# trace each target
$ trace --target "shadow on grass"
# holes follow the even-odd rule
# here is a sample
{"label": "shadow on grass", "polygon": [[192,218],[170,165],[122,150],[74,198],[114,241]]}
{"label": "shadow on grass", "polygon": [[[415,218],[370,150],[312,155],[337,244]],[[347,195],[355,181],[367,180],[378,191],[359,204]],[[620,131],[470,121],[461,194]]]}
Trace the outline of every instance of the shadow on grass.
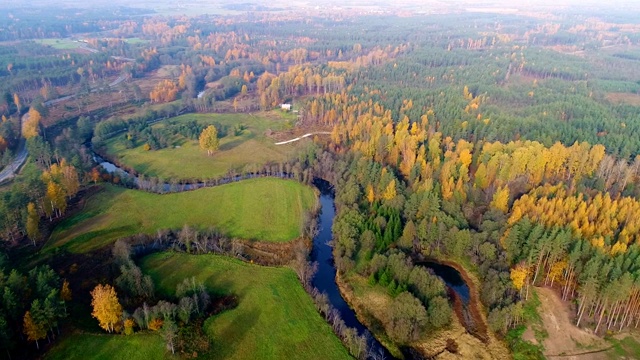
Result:
{"label": "shadow on grass", "polygon": [[218,297],[223,297],[233,295],[237,296],[240,300],[244,294],[239,294],[235,292],[230,290],[233,286],[233,282],[229,279],[223,278],[221,274],[216,273],[209,276],[204,280],[204,283],[210,293]]}
{"label": "shadow on grass", "polygon": [[[221,329],[218,336],[219,339],[212,339],[214,344],[214,351],[222,358],[226,358],[232,355],[242,343],[244,338],[257,322],[261,312],[259,308],[253,308],[249,311],[245,312],[240,312],[239,308],[230,311],[239,312],[234,320]],[[208,333],[211,338],[211,330],[210,329]],[[216,326],[212,322],[209,326]]]}
{"label": "shadow on grass", "polygon": [[69,252],[82,253],[97,249],[109,244],[119,238],[135,233],[138,230],[133,226],[122,226],[115,228],[110,228],[94,231],[90,231],[72,239],[63,245]]}
{"label": "shadow on grass", "polygon": [[223,144],[222,143],[219,149],[221,151],[227,151],[232,149],[240,145],[250,139],[243,136]]}

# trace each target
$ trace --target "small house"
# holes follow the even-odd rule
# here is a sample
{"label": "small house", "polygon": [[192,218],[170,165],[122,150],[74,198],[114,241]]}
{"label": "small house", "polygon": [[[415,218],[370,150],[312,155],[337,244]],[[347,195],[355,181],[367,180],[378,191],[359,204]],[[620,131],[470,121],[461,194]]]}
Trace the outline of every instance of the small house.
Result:
{"label": "small house", "polygon": [[292,105],[287,103],[282,103],[284,104],[280,104],[281,109],[287,111],[291,111],[291,109]]}

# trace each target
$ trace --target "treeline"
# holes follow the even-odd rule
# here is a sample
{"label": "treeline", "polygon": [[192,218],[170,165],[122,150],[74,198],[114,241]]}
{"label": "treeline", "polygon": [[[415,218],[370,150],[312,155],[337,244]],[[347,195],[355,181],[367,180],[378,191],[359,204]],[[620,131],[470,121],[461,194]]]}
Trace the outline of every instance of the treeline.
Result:
{"label": "treeline", "polygon": [[[177,135],[196,141],[206,126],[199,124],[193,120],[186,122],[182,122],[170,123],[161,128],[153,127],[146,123],[142,124],[136,123],[140,126],[129,126],[129,131],[124,135],[125,139],[125,146],[128,148],[133,148],[142,144],[148,145],[150,150],[158,150],[172,146],[174,137]],[[223,137],[227,134],[222,127],[216,126],[221,129],[218,131],[219,137]]]}
{"label": "treeline", "polygon": [[[635,269],[631,264],[637,253],[635,218],[639,216],[636,198],[620,196],[625,193],[634,196],[638,176],[636,162],[619,161],[606,154],[605,146],[584,143],[567,146],[557,143],[550,147],[531,141],[501,143],[456,141],[438,132],[431,121],[433,113],[426,113],[418,122],[410,122],[408,118],[395,123],[389,111],[375,103],[368,111],[366,103],[359,103],[363,114],[335,124],[330,147],[347,158],[350,150],[364,158],[389,167],[368,179],[363,177],[367,170],[356,162],[344,167],[343,172],[357,171],[360,178],[342,184],[337,199],[344,195],[347,204],[366,204],[374,211],[369,220],[350,209],[341,209],[335,228],[338,240],[335,251],[342,259],[336,265],[345,272],[357,267],[357,260],[349,260],[360,248],[366,254],[395,247],[428,254],[447,254],[456,258],[471,258],[481,270],[484,291],[482,298],[489,310],[489,325],[501,334],[522,321],[522,305],[517,300],[526,284],[545,282],[563,286],[565,299],[579,298],[579,318],[595,318],[595,329],[600,330],[598,323],[604,321],[609,328],[629,326],[636,317]],[[589,274],[586,264],[569,263],[567,257],[575,247],[580,259],[597,259],[615,270],[598,277]],[[522,233],[515,230],[523,217],[545,229],[565,229],[532,236],[527,245],[521,243]],[[373,273],[371,284],[382,281],[392,294],[398,291],[399,282],[393,283],[386,271]],[[615,300],[606,294],[613,290],[604,284],[616,283]],[[530,251],[525,255],[513,255],[511,249]],[[470,93],[464,96],[472,106],[476,98]],[[559,252],[548,247],[553,243],[561,247]],[[397,211],[389,210],[395,200]],[[353,234],[363,234],[360,240]],[[593,287],[598,280],[601,287]]]}
{"label": "treeline", "polygon": [[[97,285],[91,293],[93,310],[92,316],[98,320],[102,328],[110,333],[114,332],[132,335],[136,330],[141,331],[159,331],[165,341],[167,348],[173,353],[190,354],[194,352],[203,353],[209,350],[210,342],[202,330],[202,321],[213,312],[218,312],[237,305],[236,298],[225,299],[213,309],[211,297],[202,283],[195,280],[195,278],[185,279],[177,285],[174,297],[159,300],[154,290],[154,283],[148,275],[144,275],[132,259],[132,249],[128,242],[120,240],[113,246],[113,266],[119,267],[120,274],[115,281],[124,301],[123,307],[117,293],[111,285]],[[175,298],[175,302],[169,301]]]}
{"label": "treeline", "polygon": [[153,109],[148,109],[142,114],[125,119],[118,117],[113,117],[99,122],[94,126],[92,142],[98,146],[104,141],[122,132],[127,131],[134,133],[138,132],[147,127],[150,123],[178,115],[183,111],[182,107],[177,103],[172,103],[163,106],[157,110]]}
{"label": "treeline", "polygon": [[[19,7],[10,7],[11,17],[0,28],[0,40],[4,41],[13,40],[41,38],[58,38],[71,36],[74,34],[99,32],[110,29],[116,29],[122,21],[128,17],[147,14],[147,10],[132,8],[122,8],[122,12],[104,11],[104,8],[95,8],[91,9],[81,8],[46,7],[39,7],[36,11]],[[48,16],[55,13],[57,16]]]}
{"label": "treeline", "polygon": [[[49,266],[44,265],[33,268],[25,275],[14,269],[8,269],[3,266],[0,278],[0,284],[3,300],[0,304],[0,345],[6,352],[8,356],[26,341],[35,341],[37,348],[40,340],[47,339],[49,343],[60,335],[60,322],[68,316],[66,305],[72,298],[72,293],[68,282],[55,273]],[[21,348],[18,352],[23,352]]]}
{"label": "treeline", "polygon": [[27,237],[35,244],[47,235],[46,224],[54,221],[65,213],[69,203],[73,201],[80,190],[81,184],[91,178],[90,172],[93,162],[91,155],[83,144],[90,135],[91,125],[88,119],[80,118],[75,125],[64,129],[49,142],[39,135],[37,122],[26,144],[30,157],[20,174],[12,182],[7,191],[0,193],[0,239],[5,242],[14,244]]}
{"label": "treeline", "polygon": [[[628,246],[616,244],[612,247],[603,240],[592,240],[584,239],[568,226],[556,225],[549,227],[524,217],[512,225],[502,240],[511,263],[514,265],[510,276],[515,286],[524,298],[528,297],[530,285],[557,285],[563,300],[576,300],[576,326],[592,325],[596,334],[601,330],[621,331],[626,327],[636,327],[640,321],[639,289],[637,283],[639,273],[640,245],[635,243]],[[604,246],[612,249],[609,251],[603,251]]]}

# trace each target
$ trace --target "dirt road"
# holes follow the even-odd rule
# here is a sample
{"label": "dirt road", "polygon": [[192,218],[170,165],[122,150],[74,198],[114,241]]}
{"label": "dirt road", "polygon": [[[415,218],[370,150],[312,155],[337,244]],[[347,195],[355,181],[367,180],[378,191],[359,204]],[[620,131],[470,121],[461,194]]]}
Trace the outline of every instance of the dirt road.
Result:
{"label": "dirt road", "polygon": [[274,144],[277,145],[282,145],[295,142],[307,137],[315,135],[329,135],[332,133],[328,132],[316,132],[312,133],[308,133],[299,137],[289,140],[276,143]]}

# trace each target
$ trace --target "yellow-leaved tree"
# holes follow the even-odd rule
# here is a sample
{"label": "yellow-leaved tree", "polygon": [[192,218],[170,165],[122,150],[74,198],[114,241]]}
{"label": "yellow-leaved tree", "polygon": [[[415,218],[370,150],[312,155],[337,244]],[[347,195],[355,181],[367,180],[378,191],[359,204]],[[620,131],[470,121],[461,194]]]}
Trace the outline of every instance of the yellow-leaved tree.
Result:
{"label": "yellow-leaved tree", "polygon": [[23,332],[27,337],[28,341],[35,341],[38,349],[39,347],[38,340],[43,339],[47,336],[46,328],[41,324],[36,323],[31,315],[30,311],[27,311],[24,316],[23,323]]}
{"label": "yellow-leaved tree", "polygon": [[523,265],[519,265],[510,270],[510,277],[515,288],[519,291],[522,289],[525,284],[529,271],[527,267]]}
{"label": "yellow-leaved tree", "polygon": [[72,293],[69,284],[68,280],[64,279],[63,284],[60,292],[60,296],[63,301],[67,302],[72,300]]}
{"label": "yellow-leaved tree", "polygon": [[375,200],[375,192],[372,185],[370,183],[367,187],[366,192],[367,190],[367,199],[371,205]]}
{"label": "yellow-leaved tree", "polygon": [[510,189],[506,186],[502,187],[499,187],[497,191],[494,193],[492,201],[490,206],[496,209],[500,210],[504,213],[508,212],[509,190]]}
{"label": "yellow-leaved tree", "polygon": [[39,132],[39,126],[41,119],[41,114],[35,109],[31,108],[28,113],[27,120],[23,124],[22,132],[25,139],[28,139],[37,136]]}
{"label": "yellow-leaved tree", "polygon": [[386,200],[390,200],[396,197],[397,193],[396,192],[396,186],[395,179],[390,181],[384,192],[383,197]]}
{"label": "yellow-leaved tree", "polygon": [[41,233],[39,227],[39,223],[40,217],[33,202],[29,202],[27,206],[27,218],[26,227],[27,235],[32,241],[34,246],[36,245],[36,241],[41,238]]}
{"label": "yellow-leaved tree", "polygon": [[109,332],[113,332],[115,325],[121,320],[122,312],[122,307],[119,302],[115,290],[112,286],[99,284],[91,291],[92,299],[92,305],[93,309],[92,316],[98,320],[101,327]]}
{"label": "yellow-leaved tree", "polygon": [[217,130],[215,126],[211,125],[204,129],[199,138],[199,142],[201,149],[206,150],[209,156],[210,155],[217,150],[218,150],[219,146],[219,142]]}

